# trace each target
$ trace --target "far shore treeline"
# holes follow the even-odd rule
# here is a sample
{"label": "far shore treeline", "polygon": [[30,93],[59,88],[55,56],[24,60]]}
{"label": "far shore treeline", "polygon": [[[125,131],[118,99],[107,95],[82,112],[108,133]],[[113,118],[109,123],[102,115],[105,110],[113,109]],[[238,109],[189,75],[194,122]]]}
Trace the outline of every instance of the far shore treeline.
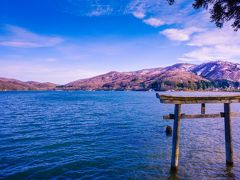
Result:
{"label": "far shore treeline", "polygon": [[[216,91],[220,90],[227,91],[240,91],[240,82],[235,82],[227,80],[206,81],[200,80],[202,81],[192,82],[191,81],[179,83],[171,81],[156,81],[149,85],[145,85],[145,83],[140,83],[138,88],[136,89],[129,89],[127,84],[122,84],[122,86],[118,88],[116,88],[108,86],[104,86],[103,88],[95,89],[88,89],[91,90],[102,90],[109,91],[113,90],[120,91],[130,90],[137,91],[152,91],[150,90],[157,91],[167,91],[171,90],[180,91]],[[58,86],[54,89],[59,90],[89,90],[87,89],[79,89],[72,87],[74,86],[69,86],[61,85],[63,86]]]}

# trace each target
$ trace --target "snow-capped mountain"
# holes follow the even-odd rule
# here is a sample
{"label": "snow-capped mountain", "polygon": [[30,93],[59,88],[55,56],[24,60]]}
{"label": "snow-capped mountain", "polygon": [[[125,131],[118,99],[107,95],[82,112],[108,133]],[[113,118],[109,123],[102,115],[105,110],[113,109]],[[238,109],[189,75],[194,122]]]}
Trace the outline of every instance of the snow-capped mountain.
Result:
{"label": "snow-capped mountain", "polygon": [[212,61],[214,62],[210,62],[195,66],[191,71],[198,75],[203,77],[209,80],[221,80],[225,79],[226,80],[240,82],[240,64],[236,63],[229,62],[225,61]]}
{"label": "snow-capped mountain", "polygon": [[183,63],[175,64],[171,66],[148,69],[138,70],[139,71],[123,72],[111,71],[111,72],[90,78],[77,80],[61,86],[57,86],[51,83],[41,83],[29,81],[28,82],[24,82],[12,79],[0,78],[0,90],[36,90],[43,89],[41,90],[56,89],[61,89],[92,90],[147,90],[151,89],[158,90],[164,90],[177,89],[181,90],[186,89],[191,89],[195,90],[202,89],[202,90],[207,89],[221,88],[226,89],[240,89],[240,64],[224,61],[214,61],[198,65]]}

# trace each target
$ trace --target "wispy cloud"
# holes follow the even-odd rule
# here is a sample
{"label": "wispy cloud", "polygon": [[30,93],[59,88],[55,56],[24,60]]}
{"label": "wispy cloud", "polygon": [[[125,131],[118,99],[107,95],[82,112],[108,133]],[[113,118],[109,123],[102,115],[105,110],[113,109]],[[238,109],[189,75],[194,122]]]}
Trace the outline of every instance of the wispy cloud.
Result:
{"label": "wispy cloud", "polygon": [[191,3],[189,3],[189,0],[179,0],[174,3],[171,7],[166,0],[159,1],[155,0],[121,0],[117,1],[111,0],[112,1],[100,0],[84,0],[86,1],[78,0],[68,0],[68,3],[66,12],[77,15],[84,16],[92,16],[115,15],[132,15],[140,20],[142,20],[145,24],[150,25],[154,27],[158,27],[164,24],[173,25],[181,25],[190,26],[194,25],[200,21],[205,20],[209,18],[202,13],[202,11],[198,11],[194,10]]}
{"label": "wispy cloud", "polygon": [[135,11],[137,12],[133,12],[133,16],[139,19],[142,19],[146,16],[143,12],[139,11]]}
{"label": "wispy cloud", "polygon": [[179,60],[187,62],[194,62],[199,61],[197,62],[216,60],[225,60],[234,61],[238,60],[240,56],[240,52],[239,51],[240,46],[236,46],[234,45],[230,46],[226,46],[218,45],[219,46],[215,46],[198,48],[194,50],[184,54]]}
{"label": "wispy cloud", "polygon": [[20,27],[9,25],[8,24],[5,28],[6,34],[5,36],[0,36],[0,46],[16,47],[23,48],[29,48],[48,47],[54,46],[58,44],[59,44],[64,41],[62,38],[54,36],[46,36],[37,34],[30,31],[26,29]]}
{"label": "wispy cloud", "polygon": [[59,84],[65,84],[70,82],[71,81],[90,77],[103,73],[103,72],[95,70],[96,71],[86,68],[82,68],[84,67],[76,65],[76,68],[70,70],[69,71],[70,67],[66,65],[65,67],[61,66],[50,66],[47,64],[35,64],[27,62],[16,62],[12,63],[12,62],[6,60],[4,64],[0,68],[1,76],[6,77],[12,78],[16,78],[25,81],[34,80],[32,81],[47,82],[51,82]]}
{"label": "wispy cloud", "polygon": [[64,12],[68,12],[67,13],[79,16],[103,16],[117,14],[124,14],[125,12],[125,8],[128,2],[129,1],[118,1],[110,0],[112,1],[100,0],[67,0],[66,6]]}
{"label": "wispy cloud", "polygon": [[[146,12],[147,14],[156,15],[160,13],[159,10],[166,4],[167,6],[167,1],[162,2],[164,1],[148,0],[133,0],[129,1],[129,2],[126,8],[126,10],[129,12]],[[158,12],[158,13],[155,12],[159,11]]]}
{"label": "wispy cloud", "polygon": [[189,2],[189,0],[180,0],[176,1],[174,5],[170,6],[166,0],[159,1],[155,0],[130,0],[126,8],[127,13],[128,12],[144,12],[146,16],[155,17],[159,19],[160,19],[168,24],[189,24],[188,27],[192,23],[192,19],[197,19],[192,17],[197,15],[195,14],[200,14],[202,15],[198,17],[198,20],[203,18],[203,16],[200,11],[195,11],[192,7],[192,3]]}
{"label": "wispy cloud", "polygon": [[161,27],[159,26],[164,25],[164,22],[161,20],[157,18],[155,18],[151,17],[153,18],[144,19],[143,21],[144,23],[154,27]]}
{"label": "wispy cloud", "polygon": [[231,45],[235,44],[240,45],[240,34],[227,27],[226,27],[222,29],[212,29],[199,34],[195,35],[189,43],[188,41],[188,45],[193,46],[199,46],[197,47],[207,46],[226,45]]}
{"label": "wispy cloud", "polygon": [[92,9],[88,14],[87,12],[87,16],[97,16],[108,15],[112,13],[113,12],[113,8],[109,5],[96,5],[96,7]]}
{"label": "wispy cloud", "polygon": [[159,33],[164,35],[171,40],[180,41],[186,41],[190,40],[191,36],[195,33],[202,32],[204,31],[204,29],[195,27],[188,27],[190,28],[180,29],[172,28],[164,30]]}
{"label": "wispy cloud", "polygon": [[240,58],[240,33],[236,32],[229,28],[226,27],[222,29],[208,29],[208,31],[204,31],[204,32],[193,35],[192,39],[191,40],[187,42],[187,45],[193,48],[195,48],[189,52],[185,53],[181,58],[178,58],[183,61],[207,61],[216,59],[225,60],[232,60],[232,61],[236,60]]}
{"label": "wispy cloud", "polygon": [[[173,6],[169,6],[166,1],[146,0],[132,0],[128,6],[129,11],[137,12],[139,11],[145,13],[146,17],[155,17],[166,23],[170,28],[164,30],[159,33],[165,36],[172,41],[182,42],[181,46],[188,47],[186,52],[181,57],[177,58],[182,61],[189,61],[193,62],[202,61],[216,60],[217,59],[234,61],[240,58],[240,36],[239,32],[234,32],[229,24],[225,24],[225,27],[221,29],[216,28],[210,21],[209,13],[203,10],[199,11],[194,10],[191,3],[189,3],[189,0],[182,0],[176,1]],[[143,21],[147,21],[144,18]],[[173,28],[170,26],[175,26]]]}
{"label": "wispy cloud", "polygon": [[53,48],[45,49],[29,49],[23,50],[19,48],[15,49],[10,48],[10,55],[13,51],[14,56],[9,57],[9,52],[0,53],[0,60],[1,64],[0,69],[0,76],[7,77],[12,77],[23,80],[52,81],[61,84],[75,80],[92,76],[114,70],[119,71],[128,71],[146,68],[162,66],[164,62],[158,60],[164,57],[160,52],[168,48],[161,43],[158,38],[148,37],[143,37],[136,39],[123,39],[121,38],[115,39],[103,37],[99,38],[93,37],[89,39],[81,38],[73,42],[63,43],[60,45]]}

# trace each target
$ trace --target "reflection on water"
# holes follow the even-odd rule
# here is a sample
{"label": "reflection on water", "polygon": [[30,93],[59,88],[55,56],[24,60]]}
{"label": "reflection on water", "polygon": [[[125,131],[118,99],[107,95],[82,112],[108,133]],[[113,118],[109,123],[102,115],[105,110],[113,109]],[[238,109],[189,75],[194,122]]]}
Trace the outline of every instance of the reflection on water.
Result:
{"label": "reflection on water", "polygon": [[[224,129],[223,119],[194,119],[181,121],[181,131],[179,165],[178,173],[170,172],[172,137],[166,136],[165,129],[167,125],[172,126],[172,121],[162,121],[162,116],[173,112],[174,105],[160,104],[154,92],[62,92],[4,92],[0,94],[0,178],[6,177],[11,178],[41,178],[48,179],[53,177],[60,178],[75,178],[79,177],[89,179],[95,178],[104,179],[189,179],[197,178],[206,179],[240,179],[240,120],[236,118],[232,119],[233,129],[234,167],[226,167],[225,160]],[[181,112],[191,114],[200,113],[200,105],[183,105]],[[223,111],[223,104],[206,104],[206,113],[214,113]],[[240,111],[240,105],[232,104],[232,111]]]}
{"label": "reflection on water", "polygon": [[228,165],[227,167],[226,165],[225,174],[226,172],[226,177],[228,177],[234,179],[237,177],[235,175],[232,171],[233,167],[232,165]]}

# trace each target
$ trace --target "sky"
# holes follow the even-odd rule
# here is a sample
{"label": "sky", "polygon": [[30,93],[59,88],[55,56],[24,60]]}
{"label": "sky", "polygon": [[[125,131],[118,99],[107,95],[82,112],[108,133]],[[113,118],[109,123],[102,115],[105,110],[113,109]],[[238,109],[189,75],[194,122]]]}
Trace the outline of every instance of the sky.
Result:
{"label": "sky", "polygon": [[193,0],[176,0],[175,4],[171,6],[164,0],[40,0],[1,0],[0,11],[0,77],[13,78],[25,81],[32,80],[42,82],[53,82],[59,84],[64,84],[76,80],[90,77],[112,71],[131,71],[143,69],[168,66],[177,63],[189,63],[198,64],[215,60],[225,60],[240,63],[240,32],[235,32],[228,23],[222,29],[216,28],[214,23],[210,22],[209,13],[205,10],[196,10],[192,8]]}

